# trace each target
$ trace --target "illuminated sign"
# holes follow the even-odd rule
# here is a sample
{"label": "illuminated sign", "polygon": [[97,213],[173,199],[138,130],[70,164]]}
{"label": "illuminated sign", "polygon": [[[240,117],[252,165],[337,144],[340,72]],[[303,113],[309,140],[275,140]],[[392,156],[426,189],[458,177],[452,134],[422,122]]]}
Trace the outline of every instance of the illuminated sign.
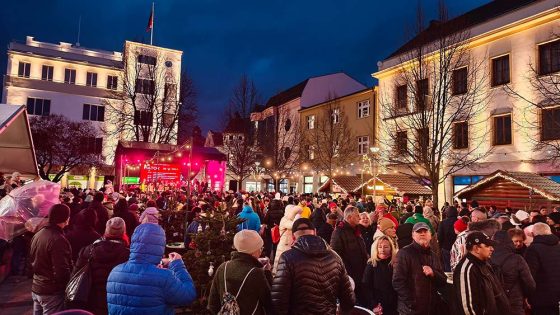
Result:
{"label": "illuminated sign", "polygon": [[151,164],[143,164],[141,168],[140,175],[140,182],[147,182],[145,183],[154,182],[160,182],[158,181],[167,182],[176,182],[180,180],[180,169],[179,165],[175,164],[157,163]]}

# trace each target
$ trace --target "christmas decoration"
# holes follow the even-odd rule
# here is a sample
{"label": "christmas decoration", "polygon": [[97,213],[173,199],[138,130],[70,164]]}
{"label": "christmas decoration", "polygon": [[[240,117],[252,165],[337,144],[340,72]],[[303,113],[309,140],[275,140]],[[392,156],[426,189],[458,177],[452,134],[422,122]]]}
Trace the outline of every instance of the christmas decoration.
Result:
{"label": "christmas decoration", "polygon": [[234,251],[233,246],[233,238],[237,230],[237,225],[241,223],[241,220],[235,216],[231,216],[226,210],[216,209],[210,214],[200,217],[200,223],[207,227],[191,235],[193,245],[196,249],[187,251],[183,257],[188,270],[194,281],[197,291],[198,299],[190,307],[192,314],[210,314],[206,309],[207,300],[212,279],[215,273],[215,269],[231,257],[231,252]]}

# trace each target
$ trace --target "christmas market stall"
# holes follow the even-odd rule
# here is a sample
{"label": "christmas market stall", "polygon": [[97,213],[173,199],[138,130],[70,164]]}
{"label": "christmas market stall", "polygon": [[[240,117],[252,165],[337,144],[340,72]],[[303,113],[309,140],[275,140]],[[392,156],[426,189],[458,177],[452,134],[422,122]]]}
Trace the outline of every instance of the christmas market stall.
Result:
{"label": "christmas market stall", "polygon": [[533,173],[523,172],[508,172],[500,170],[486,176],[481,180],[474,184],[468,186],[459,191],[455,195],[456,199],[469,201],[476,200],[480,206],[487,206],[494,205],[501,208],[506,207],[510,207],[514,209],[524,209],[526,210],[537,209],[541,206],[545,206],[549,207],[560,205],[560,184],[547,177]]}
{"label": "christmas market stall", "polygon": [[393,199],[405,203],[410,200],[431,198],[432,192],[429,188],[421,184],[420,180],[404,174],[378,174],[378,175],[369,179],[363,184],[356,188],[354,192],[365,195],[372,196],[379,202],[385,199],[392,201]]}
{"label": "christmas market stall", "polygon": [[318,192],[339,194],[346,195],[354,191],[358,187],[362,184],[361,176],[351,176],[341,175],[339,176],[334,176],[330,178],[326,181],[318,188]]}
{"label": "christmas market stall", "polygon": [[181,145],[163,144],[129,141],[119,141],[115,155],[116,186],[123,188],[139,188],[143,191],[160,191],[184,187],[190,182],[192,189],[223,190],[226,168],[226,156],[215,148],[194,146],[187,144]]}
{"label": "christmas market stall", "polygon": [[18,172],[23,176],[33,178],[38,177],[37,163],[27,114],[25,106],[20,106],[0,104],[0,172],[7,174]]}

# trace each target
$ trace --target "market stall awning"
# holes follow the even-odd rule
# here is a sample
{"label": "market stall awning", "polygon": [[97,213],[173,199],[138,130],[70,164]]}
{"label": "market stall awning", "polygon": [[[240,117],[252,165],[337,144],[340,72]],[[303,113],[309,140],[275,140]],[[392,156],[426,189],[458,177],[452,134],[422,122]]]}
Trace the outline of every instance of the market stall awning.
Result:
{"label": "market stall awning", "polygon": [[[400,196],[408,195],[421,196],[428,196],[432,194],[432,191],[427,187],[422,185],[416,180],[410,176],[403,174],[378,174],[376,177],[375,186],[377,186],[377,191],[381,190],[392,194],[393,192]],[[373,190],[374,178],[372,177],[362,185],[367,185],[368,190]],[[356,190],[357,191],[361,190],[362,186],[361,184]]]}
{"label": "market stall awning", "polygon": [[455,198],[471,200],[477,200],[482,205],[492,203],[501,206],[519,207],[534,206],[538,204],[556,204],[560,203],[560,184],[547,177],[533,173],[523,172],[509,172],[498,170],[474,184],[468,186],[459,191],[455,194]]}
{"label": "market stall awning", "polygon": [[353,191],[362,184],[362,179],[358,176],[337,176],[330,178],[324,183],[319,187],[318,192],[340,192],[346,194]]}
{"label": "market stall awning", "polygon": [[0,104],[0,172],[10,174],[16,171],[26,177],[38,177],[38,172],[37,165],[33,143],[27,114],[25,106],[21,106]]}

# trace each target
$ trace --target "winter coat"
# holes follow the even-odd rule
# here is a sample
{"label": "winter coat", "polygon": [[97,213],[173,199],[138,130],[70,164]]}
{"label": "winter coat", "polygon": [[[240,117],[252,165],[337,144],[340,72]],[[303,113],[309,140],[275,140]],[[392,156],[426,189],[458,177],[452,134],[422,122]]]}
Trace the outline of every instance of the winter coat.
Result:
{"label": "winter coat", "polygon": [[[324,204],[319,207],[315,208],[313,212],[310,217],[311,220],[317,230],[321,229],[322,226],[327,223],[326,220],[326,216],[328,212],[328,210],[325,204]],[[330,240],[331,239],[327,240],[329,242]]]}
{"label": "winter coat", "polygon": [[72,229],[65,234],[65,235],[71,246],[72,252],[72,261],[76,262],[78,258],[78,255],[83,248],[91,244],[101,237],[101,235],[95,231],[93,226],[85,222],[81,222],[73,225]]}
{"label": "winter coat", "polygon": [[245,221],[239,224],[237,228],[238,231],[245,229],[253,230],[257,232],[259,232],[261,223],[258,214],[254,212],[251,206],[247,205],[246,204],[243,208],[241,213],[237,216],[241,219],[245,220]]}
{"label": "winter coat", "polygon": [[371,225],[367,227],[360,225],[358,225],[359,228],[363,239],[365,244],[367,253],[371,253],[371,247],[375,238],[374,235],[377,231],[376,226],[372,224],[373,225]]}
{"label": "winter coat", "polygon": [[274,309],[277,315],[291,314],[295,315],[320,314],[336,314],[337,299],[339,300],[342,310],[347,311],[353,308],[355,299],[346,270],[342,261],[338,255],[330,249],[326,243],[320,237],[312,235],[305,235],[298,238],[293,247],[280,255],[278,269],[272,285],[272,301]]}
{"label": "winter coat", "polygon": [[377,262],[376,266],[373,266],[371,262],[367,263],[362,280],[362,283],[366,305],[364,306],[370,309],[375,307],[380,303],[382,306],[384,315],[397,315],[397,294],[392,286],[393,267],[390,263],[390,259],[385,259]]}
{"label": "winter coat", "polygon": [[480,260],[470,253],[467,253],[461,260],[454,270],[453,277],[453,282],[457,306],[456,313],[465,315],[482,314],[494,315],[511,314],[508,300],[506,294],[491,267],[488,263]]}
{"label": "winter coat", "polygon": [[71,248],[70,244],[63,234],[63,230],[57,225],[53,224],[49,224],[36,233],[32,239],[30,251],[30,259],[33,272],[32,292],[41,295],[53,295],[63,293],[68,282],[72,271],[71,254]]}
{"label": "winter coat", "polygon": [[107,208],[105,208],[101,202],[96,201],[92,201],[89,206],[88,208],[94,210],[96,214],[97,218],[97,221],[95,226],[95,230],[101,235],[103,235],[106,227],[106,223],[109,219],[109,214]]}
{"label": "winter coat", "polygon": [[161,260],[165,251],[165,232],[158,224],[146,223],[138,226],[133,234],[130,250],[130,257],[128,261],[115,267],[109,275],[107,282],[107,299],[109,314],[131,314],[135,315],[150,314],[174,314],[174,306],[190,304],[196,297],[196,291],[191,277],[185,267],[183,260],[179,259],[170,262],[167,269],[157,268],[158,264]]}
{"label": "winter coat", "polygon": [[[441,301],[436,290],[445,285],[447,279],[441,267],[441,263],[430,248],[424,248],[415,242],[413,243],[399,250],[394,263],[393,282],[393,287],[398,295],[398,312],[402,315],[423,315],[436,314],[439,310]],[[435,277],[429,277],[424,274],[422,266],[431,266]]]}
{"label": "winter coat", "polygon": [[[232,259],[219,266],[212,281],[208,301],[208,309],[213,314],[217,314],[220,310],[223,297],[225,292],[224,281],[224,268],[227,263],[227,291],[231,294],[235,296],[239,293],[237,301],[240,308],[241,314],[253,314],[254,309],[256,314],[268,314],[272,313],[272,306],[270,293],[272,281],[272,275],[270,271],[263,270],[262,265],[257,259],[248,254],[236,252],[232,252]],[[255,268],[248,277],[240,293],[239,291],[241,284],[246,276],[252,268]]]}
{"label": "winter coat", "polygon": [[403,248],[408,245],[409,245],[413,242],[412,235],[413,224],[409,223],[405,223],[400,225],[399,226],[396,230],[398,248]]}
{"label": "winter coat", "polygon": [[272,228],[275,224],[279,225],[281,220],[284,215],[284,206],[281,200],[275,199],[273,199],[270,203],[268,207],[268,210],[263,221],[269,227],[267,228]]}
{"label": "winter coat", "polygon": [[321,226],[322,227],[317,228],[317,235],[319,236],[329,244],[332,237],[332,233],[334,232],[334,227],[330,224],[326,223]]}
{"label": "winter coat", "polygon": [[302,210],[301,217],[304,218],[310,218],[310,217],[312,213],[310,208],[306,206],[301,206]]}
{"label": "winter coat", "polygon": [[292,226],[299,209],[289,204],[286,208],[284,217],[281,219],[279,227],[279,232],[281,236],[277,248],[275,255],[275,259],[274,264],[273,273],[276,273],[278,262],[280,257],[282,253],[291,248],[293,242],[292,233]]}
{"label": "winter coat", "polygon": [[560,299],[560,273],[558,269],[560,265],[560,251],[559,238],[554,235],[536,235],[531,243],[528,247],[525,253],[525,260],[526,260],[532,275],[536,283],[536,289],[533,295],[529,299],[531,305],[535,307],[545,308],[550,307],[558,308],[558,304]]}
{"label": "winter coat", "polygon": [[437,234],[439,243],[441,248],[450,251],[456,239],[457,235],[454,230],[454,224],[457,220],[457,209],[449,207],[448,212],[448,217],[441,222],[438,228]]}
{"label": "winter coat", "polygon": [[426,218],[420,213],[415,213],[415,214],[408,218],[405,222],[405,223],[409,223],[413,224],[413,225],[417,223],[422,222],[426,223],[430,228],[431,234],[434,235],[435,231],[430,221]]}
{"label": "winter coat", "polygon": [[412,217],[414,213],[412,212],[405,212],[401,217],[399,221],[400,224],[404,224],[408,218]]}
{"label": "winter coat", "polygon": [[520,315],[524,315],[524,299],[534,292],[536,285],[526,262],[520,255],[516,254],[511,240],[506,231],[498,231],[494,236],[494,240],[500,243],[494,247],[494,251],[491,257],[491,266],[498,266],[503,279],[497,279],[504,282],[502,284],[507,297],[508,297],[511,310],[511,314]]}
{"label": "winter coat", "polygon": [[86,265],[91,255],[93,247],[93,257],[90,263],[92,282],[92,286],[87,304],[84,308],[97,315],[108,314],[107,303],[107,293],[106,289],[108,276],[112,269],[116,266],[127,261],[129,257],[130,252],[123,240],[111,239],[105,239],[101,238],[92,244],[85,247],[80,251],[79,256],[74,268],[74,273]]}
{"label": "winter coat", "polygon": [[359,284],[364,272],[368,258],[368,253],[365,244],[358,227],[353,227],[345,221],[338,224],[332,235],[331,242],[330,244],[332,248],[342,259],[348,273],[357,284]]}

